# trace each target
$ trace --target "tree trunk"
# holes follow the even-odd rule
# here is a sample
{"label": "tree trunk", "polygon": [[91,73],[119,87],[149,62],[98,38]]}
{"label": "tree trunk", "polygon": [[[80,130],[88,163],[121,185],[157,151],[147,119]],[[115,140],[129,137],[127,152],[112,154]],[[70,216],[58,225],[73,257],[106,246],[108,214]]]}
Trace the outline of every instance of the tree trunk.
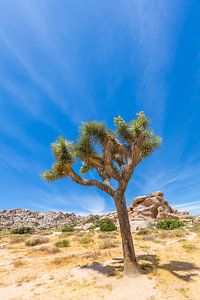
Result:
{"label": "tree trunk", "polygon": [[139,273],[134,249],[132,237],[130,228],[130,224],[127,210],[126,203],[124,196],[119,195],[115,195],[115,197],[114,198],[117,210],[120,228],[121,234],[123,251],[124,259],[124,274],[128,276],[135,276]]}

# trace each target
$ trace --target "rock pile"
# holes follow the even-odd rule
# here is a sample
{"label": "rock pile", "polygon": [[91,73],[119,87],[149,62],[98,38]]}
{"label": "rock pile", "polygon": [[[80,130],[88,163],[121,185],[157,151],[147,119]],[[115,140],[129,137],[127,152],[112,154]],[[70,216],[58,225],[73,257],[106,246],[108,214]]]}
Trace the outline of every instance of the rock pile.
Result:
{"label": "rock pile", "polygon": [[[159,191],[152,193],[149,195],[136,197],[132,202],[132,205],[127,207],[128,212],[130,221],[150,221],[168,219],[186,219],[190,216],[188,212],[180,212],[172,208],[164,197],[163,192]],[[117,218],[117,213],[115,212],[116,213],[112,213],[108,216],[112,217]]]}
{"label": "rock pile", "polygon": [[11,210],[0,210],[0,228],[5,229],[10,229],[23,226],[34,227],[39,229],[43,229],[54,228],[63,226],[76,223],[82,221],[83,217],[75,215],[74,213],[58,212],[50,211],[52,212],[44,212],[32,211],[24,209],[15,209]]}

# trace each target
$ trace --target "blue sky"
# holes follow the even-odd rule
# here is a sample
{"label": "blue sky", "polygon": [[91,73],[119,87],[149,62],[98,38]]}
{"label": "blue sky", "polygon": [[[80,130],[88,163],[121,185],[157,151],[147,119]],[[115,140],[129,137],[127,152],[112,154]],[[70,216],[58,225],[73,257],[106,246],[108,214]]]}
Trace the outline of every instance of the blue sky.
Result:
{"label": "blue sky", "polygon": [[200,132],[199,128],[200,118],[200,2],[191,0],[154,0],[101,1],[93,0],[61,0],[28,0],[13,1],[1,0],[0,19],[0,195],[0,209],[21,207],[37,210],[65,210],[84,214],[105,212],[114,210],[113,200],[97,190],[77,185],[68,179],[49,184],[41,180],[39,174],[50,167],[53,161],[49,146],[60,133],[71,140],[77,137],[77,129],[82,121],[102,120],[112,127],[114,117],[120,115],[128,121],[134,118],[137,112],[143,110],[151,120],[151,127],[164,138],[160,149],[138,166],[129,185],[126,195],[128,205],[135,196],[159,190],[163,191],[167,200],[177,208],[196,214],[200,214]]}

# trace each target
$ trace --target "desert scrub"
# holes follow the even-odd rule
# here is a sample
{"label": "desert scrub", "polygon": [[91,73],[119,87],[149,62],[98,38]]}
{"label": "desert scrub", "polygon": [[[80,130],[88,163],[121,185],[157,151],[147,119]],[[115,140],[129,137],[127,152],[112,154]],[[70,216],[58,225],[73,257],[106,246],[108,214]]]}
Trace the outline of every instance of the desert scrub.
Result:
{"label": "desert scrub", "polygon": [[167,220],[159,221],[156,225],[157,228],[160,229],[169,230],[177,228],[181,228],[185,226],[185,223],[183,221],[177,220],[169,219]]}
{"label": "desert scrub", "polygon": [[99,245],[99,249],[106,249],[113,248],[117,247],[117,242],[114,240],[108,239],[106,239],[102,241],[101,242]]}
{"label": "desert scrub", "polygon": [[55,246],[59,248],[69,247],[70,245],[70,241],[66,239],[64,239],[55,243]]}
{"label": "desert scrub", "polygon": [[74,232],[75,231],[75,227],[74,229],[75,225],[66,225],[68,226],[64,226],[61,231],[64,232]]}
{"label": "desert scrub", "polygon": [[80,244],[85,245],[90,243],[94,241],[93,240],[90,236],[85,236],[83,237],[79,240],[79,242]]}
{"label": "desert scrub", "polygon": [[98,223],[99,226],[101,231],[104,232],[114,231],[118,229],[117,228],[113,220],[109,218],[105,218],[101,220]]}
{"label": "desert scrub", "polygon": [[46,243],[50,240],[46,237],[34,236],[33,236],[29,238],[25,241],[25,245],[28,246],[33,246],[45,243]]}
{"label": "desert scrub", "polygon": [[23,227],[18,227],[11,230],[11,233],[14,234],[29,234],[33,233],[33,228],[29,227],[21,226]]}

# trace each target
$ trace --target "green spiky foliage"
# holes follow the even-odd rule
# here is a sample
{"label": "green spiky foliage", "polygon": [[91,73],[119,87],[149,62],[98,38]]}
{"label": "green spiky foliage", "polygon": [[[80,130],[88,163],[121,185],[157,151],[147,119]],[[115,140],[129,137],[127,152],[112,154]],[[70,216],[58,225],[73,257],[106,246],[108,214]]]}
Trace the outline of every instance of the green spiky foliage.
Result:
{"label": "green spiky foliage", "polygon": [[[56,161],[50,170],[43,173],[42,175],[44,179],[50,182],[69,176],[69,166],[72,166],[78,160],[82,160],[82,165],[80,169],[80,174],[86,174],[92,169],[97,169],[102,181],[109,180],[112,178],[121,180],[121,166],[126,165],[127,157],[135,159],[134,152],[139,152],[139,156],[138,163],[144,158],[148,156],[160,145],[161,141],[160,137],[156,136],[149,128],[149,121],[143,112],[137,113],[137,118],[129,123],[124,121],[121,116],[114,118],[114,123],[116,127],[116,131],[110,131],[104,123],[95,121],[83,123],[80,129],[80,134],[77,144],[67,140],[63,137],[59,136],[55,143],[51,143],[51,148]],[[103,150],[101,152],[96,150],[96,148]],[[106,155],[111,157],[106,160]]]}
{"label": "green spiky foliage", "polygon": [[61,136],[59,136],[56,142],[51,144],[51,148],[56,161],[64,163],[73,163],[74,161],[74,154],[75,146],[72,142],[68,141]]}
{"label": "green spiky foliage", "polygon": [[144,112],[141,112],[137,114],[137,118],[131,122],[129,123],[125,122],[120,115],[119,117],[114,119],[115,124],[117,129],[117,134],[130,148],[133,144],[137,144],[139,148],[141,151],[141,158],[145,157],[151,154],[155,149],[159,147],[161,142],[161,138],[160,137],[155,135],[153,131],[149,129],[149,123],[150,123],[148,119],[145,115]]}

